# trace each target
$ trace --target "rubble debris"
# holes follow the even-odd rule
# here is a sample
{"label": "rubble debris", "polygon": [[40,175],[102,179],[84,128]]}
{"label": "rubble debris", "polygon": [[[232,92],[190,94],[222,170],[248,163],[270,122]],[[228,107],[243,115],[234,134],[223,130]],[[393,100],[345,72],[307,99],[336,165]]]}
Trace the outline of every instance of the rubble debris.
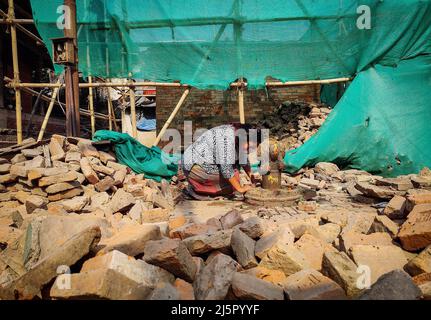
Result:
{"label": "rubble debris", "polygon": [[321,274],[320,272],[312,269],[306,269],[289,276],[283,285],[285,294],[289,300],[343,300],[347,299],[346,295],[342,288],[337,283]]}
{"label": "rubble debris", "polygon": [[431,273],[431,246],[430,246],[425,249],[417,256],[413,259],[409,261],[407,265],[403,268],[412,276],[416,276],[422,274]]}
{"label": "rubble debris", "polygon": [[323,274],[327,276],[339,284],[345,291],[348,297],[354,298],[358,296],[362,290],[358,288],[357,284],[357,280],[359,276],[357,272],[358,267],[356,265],[344,252],[338,252],[330,251],[324,253],[322,264],[322,268]]}
{"label": "rubble debris", "polygon": [[[176,208],[183,180],[155,182],[119,163],[108,149],[98,150],[87,140],[56,135],[47,141],[10,150],[6,158],[0,159],[0,296],[8,298],[30,299],[37,296],[48,299],[238,299],[355,299],[364,294],[362,298],[391,298],[397,285],[406,286],[405,297],[418,298],[418,285],[424,298],[429,297],[429,285],[431,281],[429,219],[431,199],[427,175],[412,175],[393,178],[383,178],[358,170],[343,170],[330,163],[321,163],[312,168],[305,168],[292,177],[283,173],[283,188],[300,188],[304,196],[294,205],[285,204],[269,208],[235,202],[225,210],[208,216],[199,205]],[[74,267],[71,289],[63,290],[65,278],[53,269],[53,263],[60,261]],[[371,270],[371,290],[361,289],[358,284],[364,264]],[[414,278],[402,276],[391,285],[384,277],[404,269]],[[317,120],[309,123],[315,131],[322,107],[309,113]],[[303,126],[301,134],[310,130]],[[416,288],[410,291],[412,282]]]}
{"label": "rubble debris", "polygon": [[416,300],[420,298],[422,294],[421,291],[408,274],[401,270],[394,270],[380,277],[375,284],[360,297],[360,300]]}
{"label": "rubble debris", "polygon": [[[57,274],[57,268],[60,266],[71,266],[84,256],[91,252],[101,237],[101,232],[97,226],[87,229],[71,238],[49,255],[39,262],[30,270],[11,284],[5,288],[0,290],[0,298],[5,299],[32,299],[37,296],[41,296],[41,291],[44,285],[47,285]],[[3,295],[2,291],[6,292]]]}
{"label": "rubble debris", "polygon": [[259,264],[260,267],[268,268],[269,269],[282,271],[287,277],[301,270],[309,268],[310,264],[302,253],[293,245],[289,245],[278,243],[269,250],[262,259]]}
{"label": "rubble debris", "polygon": [[230,249],[231,244],[232,230],[224,230],[211,234],[203,234],[187,238],[183,240],[191,254],[196,255],[203,254],[211,251],[218,250],[222,251],[227,253]]}
{"label": "rubble debris", "polygon": [[402,225],[400,230],[398,234],[398,237],[400,240],[403,248],[408,251],[416,251],[425,248],[431,244],[431,204],[419,204],[414,207],[413,211],[409,214],[406,222]]}
{"label": "rubble debris", "polygon": [[249,237],[243,232],[239,228],[235,228],[232,234],[231,243],[232,249],[238,261],[243,268],[247,269],[255,267],[259,264],[258,263],[255,257],[255,241]]}
{"label": "rubble debris", "polygon": [[144,253],[144,260],[148,263],[161,267],[169,271],[176,276],[192,283],[196,274],[196,266],[194,261],[186,246],[179,239],[164,239],[157,241],[148,241],[145,246]]}
{"label": "rubble debris", "polygon": [[219,254],[206,265],[201,272],[199,272],[194,283],[194,287],[196,299],[201,300],[223,300],[227,295],[231,285],[232,279],[235,273],[240,270],[241,267],[230,257],[223,254]]}
{"label": "rubble debris", "polygon": [[359,266],[363,265],[368,267],[370,271],[371,283],[372,285],[381,276],[391,271],[399,269],[403,269],[408,262],[408,256],[400,247],[393,245],[384,245],[380,246],[372,245],[356,245],[350,248],[350,255],[355,263]]}
{"label": "rubble debris", "polygon": [[283,300],[284,298],[283,290],[282,288],[267,281],[265,281],[250,275],[236,272],[233,276],[231,285],[233,294],[237,298],[241,300]]}
{"label": "rubble debris", "polygon": [[309,104],[305,102],[295,102],[287,101],[272,110],[274,111],[266,114],[263,120],[258,122],[259,126],[270,130],[271,135],[279,140],[285,148],[287,150],[298,148],[316,133],[332,110],[323,104]]}

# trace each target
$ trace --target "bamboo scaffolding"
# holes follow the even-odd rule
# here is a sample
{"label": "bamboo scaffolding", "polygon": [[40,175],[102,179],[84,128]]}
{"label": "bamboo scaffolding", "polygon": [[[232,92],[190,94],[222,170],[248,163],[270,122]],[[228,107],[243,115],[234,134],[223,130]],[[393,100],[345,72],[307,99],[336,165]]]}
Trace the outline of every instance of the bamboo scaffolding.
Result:
{"label": "bamboo scaffolding", "polygon": [[[94,107],[93,92],[93,88],[91,87],[89,87],[89,97],[88,95],[89,102],[90,120],[91,124],[91,128],[92,138],[94,135],[96,130],[94,112]],[[92,78],[90,75],[88,78],[89,83],[91,84],[92,82]]]}
{"label": "bamboo scaffolding", "polygon": [[58,86],[56,89],[55,87],[51,98],[50,103],[44,118],[41,129],[39,133],[37,141],[41,141],[43,138],[44,133],[46,129],[49,119],[50,116],[54,106],[58,93],[60,89]]}
{"label": "bamboo scaffolding", "polygon": [[[23,27],[21,24],[26,24],[22,22],[19,22],[19,20],[27,20],[25,19],[10,19],[8,14],[7,14],[2,10],[0,8],[0,15],[4,17],[5,20],[0,20],[0,24],[2,22],[8,24],[15,25],[17,29],[21,31],[28,36],[34,40],[42,45],[44,45],[43,40],[39,38],[39,37],[35,35],[30,31]],[[34,22],[31,23],[34,24]]]}
{"label": "bamboo scaffolding", "polygon": [[163,127],[157,137],[153,145],[156,146],[158,145],[161,140],[161,139],[170,125],[172,121],[175,117],[181,107],[182,106],[190,91],[190,88],[187,88],[184,92],[176,106],[168,119],[165,123]]}
{"label": "bamboo scaffolding", "polygon": [[[191,87],[187,84],[175,83],[143,82],[134,82],[133,84],[127,83],[122,84],[109,82],[96,82],[92,83],[80,83],[78,88],[101,88],[105,87],[110,88],[123,88],[148,86],[163,87]],[[302,85],[329,84],[347,82],[353,80],[353,78],[345,77],[343,78],[339,78],[319,80],[290,81],[285,82],[271,81],[265,83],[265,86],[270,87],[297,86]],[[53,88],[61,86],[65,88],[65,84],[45,83],[10,83],[5,86],[11,88]],[[249,85],[247,83],[235,82],[230,84],[231,87],[246,87]]]}
{"label": "bamboo scaffolding", "polygon": [[5,20],[0,20],[0,24],[34,24],[34,20],[32,19],[3,19]]}
{"label": "bamboo scaffolding", "polygon": [[[61,87],[65,87],[65,84],[57,83],[21,83],[20,79],[16,29],[18,29],[31,38],[44,46],[43,40],[22,26],[22,24],[35,24],[33,19],[15,19],[14,0],[8,0],[8,14],[0,10],[0,14],[4,20],[0,20],[0,24],[10,24],[11,28],[11,37],[14,78],[12,79],[5,77],[4,80],[9,83],[5,86],[15,90],[16,104],[16,112],[17,138],[18,144],[22,143],[22,114],[21,91],[34,95],[39,95],[39,92],[33,90],[30,88],[50,88],[54,89],[52,97],[41,95],[41,99],[50,102],[47,114],[42,125],[43,132],[38,133],[43,135],[51,112],[55,104],[62,106],[63,104],[55,100]],[[80,109],[78,113],[91,118],[91,129],[93,136],[95,131],[95,118],[109,120],[109,129],[112,130],[112,122],[116,130],[118,130],[117,121],[112,103],[109,92],[108,93],[108,115],[94,112],[93,91],[94,88],[129,88],[133,136],[136,138],[137,134],[136,121],[136,97],[134,91],[135,87],[149,86],[170,87],[185,87],[186,89],[177,105],[167,121],[156,139],[154,145],[157,145],[181,107],[190,91],[190,86],[186,84],[176,83],[142,82],[118,84],[119,83],[106,82],[102,83],[98,82],[93,83],[91,77],[89,77],[89,83],[83,83],[79,84],[79,88],[89,88],[89,102],[90,112]],[[353,79],[345,77],[332,79],[318,80],[294,81],[283,82],[273,81],[266,82],[266,87],[285,87],[292,86],[339,83],[351,81]],[[239,88],[238,92],[239,114],[241,123],[245,123],[244,100],[244,89],[248,84],[241,81],[230,84],[230,86]],[[241,25],[246,23],[265,22],[265,20],[244,20],[236,16],[234,19],[226,18],[228,19],[221,18],[224,25],[228,24]],[[135,25],[131,24],[128,28],[143,27],[152,28],[161,26],[171,22],[163,21],[153,21],[144,25]],[[183,21],[184,25],[207,25],[216,23],[212,20],[210,21],[197,20],[195,21]],[[296,20],[294,18],[284,19],[284,18],[279,21],[292,20]],[[124,118],[124,109],[122,113],[122,118]],[[217,20],[217,24],[221,24]],[[332,17],[325,17],[329,19]]]}
{"label": "bamboo scaffolding", "polygon": [[113,128],[112,123],[112,114],[113,116],[112,108],[112,104],[110,92],[108,87],[107,92],[108,107],[107,105],[109,120],[109,129],[111,132]]}
{"label": "bamboo scaffolding", "polygon": [[[130,86],[139,87],[143,86],[176,87],[189,87],[189,85],[178,83],[170,83],[148,82],[136,82],[132,85],[129,83],[122,84],[118,83],[96,82],[91,84],[87,83],[80,83],[78,88],[102,88],[106,87],[119,88],[129,88]],[[7,85],[7,87],[12,88],[21,88],[25,87],[30,88],[46,88],[65,87],[65,84],[45,83],[24,83],[14,84],[12,83]]]}
{"label": "bamboo scaffolding", "polygon": [[133,138],[137,139],[137,130],[136,111],[136,100],[135,95],[134,88],[132,85],[132,83],[130,83],[129,91],[130,105],[131,112],[130,117],[131,115],[132,134]]}
{"label": "bamboo scaffolding", "polygon": [[[16,32],[16,24],[12,23],[10,28],[11,32],[12,55],[13,65],[14,79],[13,83],[16,84],[20,82],[19,62],[18,57],[17,35]],[[16,116],[17,138],[17,143],[20,144],[22,143],[22,112],[21,93],[20,88],[15,88]],[[15,19],[14,4],[14,0],[8,0],[8,16],[11,20]]]}
{"label": "bamboo scaffolding", "polygon": [[[34,96],[38,96],[40,92],[31,89],[29,88],[22,88],[22,91],[29,94]],[[109,120],[109,116],[101,113],[95,112],[94,111],[94,115],[96,119],[98,119]],[[85,116],[90,117],[90,113],[86,110],[82,109],[80,109],[80,114]],[[49,97],[45,95],[41,95],[41,99],[47,102],[51,102],[51,97]],[[54,104],[65,108],[65,104],[57,101],[55,101]],[[12,82],[13,80],[7,77],[3,79],[7,82]],[[116,117],[113,117],[114,121],[119,122],[121,121],[114,118]]]}
{"label": "bamboo scaffolding", "polygon": [[239,114],[240,122],[241,124],[245,124],[245,120],[244,103],[244,88],[242,87],[241,86],[238,90],[238,98]]}

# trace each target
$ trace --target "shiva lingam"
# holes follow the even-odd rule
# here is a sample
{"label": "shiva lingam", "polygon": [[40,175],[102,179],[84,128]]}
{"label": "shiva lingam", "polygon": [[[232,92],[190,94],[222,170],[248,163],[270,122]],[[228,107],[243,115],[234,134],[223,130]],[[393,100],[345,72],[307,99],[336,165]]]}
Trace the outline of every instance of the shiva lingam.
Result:
{"label": "shiva lingam", "polygon": [[298,189],[281,188],[282,182],[281,174],[284,166],[285,149],[278,141],[270,140],[269,143],[269,157],[268,172],[262,176],[261,188],[253,188],[245,194],[245,201],[249,204],[267,207],[286,206],[292,206],[301,198],[301,194]]}

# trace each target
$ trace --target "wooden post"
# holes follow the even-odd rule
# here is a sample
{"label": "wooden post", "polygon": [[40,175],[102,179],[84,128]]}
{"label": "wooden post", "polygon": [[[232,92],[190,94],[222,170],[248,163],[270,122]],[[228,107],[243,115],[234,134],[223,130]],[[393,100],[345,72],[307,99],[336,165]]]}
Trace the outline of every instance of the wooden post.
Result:
{"label": "wooden post", "polygon": [[[17,41],[16,26],[13,22],[10,27],[11,34],[12,57],[13,61],[14,83],[19,83],[20,81],[19,63],[18,56],[18,50]],[[15,88],[16,116],[17,141],[18,145],[22,143],[22,114],[21,91],[19,88]],[[9,7],[8,8],[9,19],[15,19],[14,0],[8,0]],[[3,81],[3,79],[0,80]]]}
{"label": "wooden post", "polygon": [[41,141],[43,139],[44,133],[46,129],[47,124],[52,111],[58,94],[60,87],[58,87],[54,89],[49,106],[45,115],[40,132],[39,133],[37,141]]}
{"label": "wooden post", "polygon": [[156,139],[153,145],[156,146],[158,145],[161,140],[161,139],[170,125],[172,121],[175,117],[179,110],[183,104],[190,91],[190,88],[187,88],[184,92],[175,108],[161,130]]}
{"label": "wooden post", "polygon": [[[244,103],[244,86],[240,86],[238,89],[238,96],[239,114],[240,122],[241,124],[245,124],[245,120]],[[242,83],[242,78],[241,81]]]}
{"label": "wooden post", "polygon": [[64,5],[70,8],[70,28],[65,28],[64,33],[65,37],[72,38],[74,43],[75,53],[75,62],[65,67],[66,98],[66,132],[67,136],[73,136],[80,137],[80,118],[79,95],[79,83],[78,64],[77,59],[78,55],[77,36],[76,7],[76,0],[64,0]]}
{"label": "wooden post", "polygon": [[[92,137],[94,136],[95,132],[95,124],[94,109],[93,90],[93,89],[91,86],[89,89],[89,95],[88,100],[89,98],[89,103],[91,127]],[[89,76],[88,79],[89,84],[92,84],[92,76]]]}
{"label": "wooden post", "polygon": [[3,57],[3,53],[4,47],[3,49],[4,42],[3,44],[4,33],[2,32],[0,32],[0,108],[2,109],[5,107],[4,102],[4,80],[3,82],[4,76]]}
{"label": "wooden post", "polygon": [[136,99],[133,84],[132,80],[130,80],[129,94],[130,100],[130,105],[131,111],[130,118],[131,116],[132,134],[133,138],[137,139],[137,132],[136,105]]}

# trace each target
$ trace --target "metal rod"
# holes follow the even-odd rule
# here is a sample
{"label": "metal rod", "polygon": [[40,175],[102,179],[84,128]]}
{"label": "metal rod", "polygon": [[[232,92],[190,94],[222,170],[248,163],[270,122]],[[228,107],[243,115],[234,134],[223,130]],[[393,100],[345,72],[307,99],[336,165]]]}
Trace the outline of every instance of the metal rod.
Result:
{"label": "metal rod", "polygon": [[[88,96],[89,102],[90,116],[92,137],[94,136],[95,132],[95,126],[94,109],[93,90],[93,89],[91,86],[89,89],[89,98]],[[91,84],[92,82],[92,78],[90,75],[88,78],[89,83]]]}
{"label": "metal rod", "polygon": [[52,94],[51,100],[46,113],[42,124],[41,129],[39,133],[37,141],[39,142],[40,141],[43,139],[44,133],[46,129],[48,122],[49,119],[55,103],[58,93],[60,88],[58,87],[56,88],[54,88],[54,90]]}
{"label": "metal rod", "polygon": [[161,140],[161,139],[170,125],[172,121],[175,117],[181,107],[182,106],[190,91],[190,88],[187,88],[184,92],[175,108],[161,130],[156,139],[153,145],[156,146],[158,145]]}
{"label": "metal rod", "polygon": [[[19,83],[20,81],[19,63],[18,56],[18,49],[17,42],[16,25],[12,23],[10,28],[11,32],[11,39],[12,53],[13,65],[14,79],[14,83]],[[16,116],[17,138],[17,143],[20,144],[22,143],[22,113],[21,92],[19,88],[15,88],[16,110]],[[14,0],[8,0],[8,12],[10,20],[15,18],[14,5]]]}

